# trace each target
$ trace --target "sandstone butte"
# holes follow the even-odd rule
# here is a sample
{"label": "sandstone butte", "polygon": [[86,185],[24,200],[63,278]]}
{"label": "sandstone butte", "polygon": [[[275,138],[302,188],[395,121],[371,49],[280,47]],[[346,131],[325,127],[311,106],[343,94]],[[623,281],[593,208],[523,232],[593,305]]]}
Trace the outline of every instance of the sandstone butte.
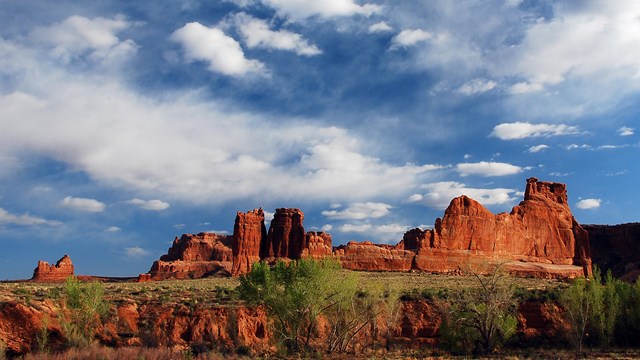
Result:
{"label": "sandstone butte", "polygon": [[523,201],[508,213],[493,214],[478,202],[464,195],[453,199],[441,218],[436,219],[433,230],[412,229],[405,233],[403,238],[397,245],[385,245],[368,242],[353,242],[333,248],[330,234],[323,232],[305,232],[303,225],[304,213],[298,209],[278,208],[267,232],[265,226],[263,209],[237,213],[233,237],[204,233],[176,238],[168,253],[154,263],[149,273],[153,279],[202,277],[216,274],[239,275],[248,272],[254,262],[261,260],[268,261],[331,257],[341,262],[344,268],[363,271],[421,271],[443,273],[457,273],[469,266],[490,268],[499,265],[514,275],[550,278],[571,278],[591,274],[591,259],[588,233],[575,221],[568,204],[566,186],[560,183],[539,181],[531,177],[527,182]]}
{"label": "sandstone butte", "polygon": [[39,282],[60,282],[65,281],[66,278],[74,275],[74,266],[69,256],[65,255],[60,259],[58,260],[56,264],[50,264],[44,261],[39,261],[37,266],[34,270],[32,280]]}

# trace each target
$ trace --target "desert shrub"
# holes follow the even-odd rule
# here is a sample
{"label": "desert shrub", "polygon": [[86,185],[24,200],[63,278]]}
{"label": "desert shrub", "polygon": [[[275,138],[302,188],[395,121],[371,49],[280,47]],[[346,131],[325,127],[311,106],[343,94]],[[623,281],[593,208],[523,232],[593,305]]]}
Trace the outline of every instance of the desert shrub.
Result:
{"label": "desert shrub", "polygon": [[640,277],[633,285],[626,282],[616,280],[614,281],[616,293],[619,299],[619,311],[615,327],[615,332],[614,340],[617,345],[639,347],[638,339],[640,338]]}
{"label": "desert shrub", "polygon": [[64,311],[61,315],[60,323],[66,338],[70,346],[77,347],[87,347],[92,341],[98,326],[104,318],[108,315],[109,309],[109,304],[104,298],[104,288],[102,284],[98,282],[83,283],[75,277],[71,276],[66,279],[64,288],[63,307]]}
{"label": "desert shrub", "polygon": [[475,278],[478,286],[450,292],[447,298],[437,302],[443,314],[443,322],[440,331],[442,337],[441,345],[448,350],[454,352],[487,354],[505,342],[515,333],[517,325],[517,319],[515,315],[517,308],[517,301],[514,287],[506,281],[505,276],[498,266],[490,271],[484,271],[488,275],[481,275],[479,271],[471,269],[464,270]]}
{"label": "desert shrub", "polygon": [[606,275],[604,282],[599,268],[594,266],[592,276],[588,280],[583,278],[575,279],[571,285],[561,293],[559,300],[572,327],[571,337],[577,349],[581,352],[587,336],[588,344],[593,346],[608,347],[615,341],[616,329],[626,306],[633,306],[632,301],[633,296],[629,297],[624,295],[633,293],[627,290],[628,286],[618,280],[614,279],[610,271]]}
{"label": "desert shrub", "polygon": [[42,353],[46,353],[48,351],[49,339],[49,332],[48,328],[49,322],[49,318],[46,314],[41,322],[41,326],[36,334],[36,343],[38,352]]}
{"label": "desert shrub", "polygon": [[[354,306],[353,299],[357,283],[356,273],[342,272],[340,264],[329,259],[317,260],[311,260],[301,259],[287,264],[280,261],[272,268],[264,262],[256,263],[250,272],[240,278],[240,284],[238,288],[240,298],[253,305],[263,305],[274,321],[276,335],[280,343],[286,352],[293,353],[309,349],[309,344],[320,315],[340,313],[346,316],[348,306]],[[331,323],[335,330],[345,324]]]}

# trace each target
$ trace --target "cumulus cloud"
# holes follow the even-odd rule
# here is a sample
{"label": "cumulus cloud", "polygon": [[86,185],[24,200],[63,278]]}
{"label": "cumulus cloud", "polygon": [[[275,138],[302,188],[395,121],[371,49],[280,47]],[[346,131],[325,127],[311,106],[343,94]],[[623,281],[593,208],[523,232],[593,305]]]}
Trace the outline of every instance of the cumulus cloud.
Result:
{"label": "cumulus cloud", "polygon": [[580,209],[594,209],[599,208],[601,204],[601,199],[596,199],[590,198],[588,199],[583,199],[579,201],[576,203],[576,207]]}
{"label": "cumulus cloud", "polygon": [[476,163],[460,163],[456,165],[456,171],[462,176],[466,176],[475,175],[487,177],[492,176],[503,176],[517,174],[525,170],[521,167],[506,163],[481,161]]}
{"label": "cumulus cloud", "polygon": [[169,203],[159,200],[143,200],[135,198],[128,201],[126,203],[134,205],[146,210],[157,211],[165,210],[170,207]]}
{"label": "cumulus cloud", "polygon": [[617,130],[618,135],[623,136],[629,136],[634,135],[634,131],[635,129],[630,127],[624,126]]}
{"label": "cumulus cloud", "polygon": [[247,59],[239,43],[234,39],[228,36],[221,30],[217,28],[209,28],[197,22],[192,22],[176,30],[169,39],[182,45],[186,61],[203,61],[207,63],[209,71],[231,76],[241,76],[255,72],[260,72],[264,69],[264,65],[260,62],[256,60]]}
{"label": "cumulus cloud", "polygon": [[528,148],[528,152],[532,153],[536,153],[540,152],[549,148],[549,146],[544,144],[542,144],[538,145],[532,146]]}
{"label": "cumulus cloud", "polygon": [[120,232],[121,230],[121,228],[116,226],[112,226],[105,229],[105,232]]}
{"label": "cumulus cloud", "polygon": [[31,226],[45,225],[52,226],[58,226],[62,224],[61,222],[53,220],[49,220],[31,215],[27,213],[20,215],[13,214],[2,208],[0,208],[0,224]]}
{"label": "cumulus cloud", "polygon": [[589,145],[587,144],[580,144],[582,145],[575,144],[571,144],[564,147],[568,150],[585,149],[589,149],[593,148]]}
{"label": "cumulus cloud", "polygon": [[391,49],[396,49],[402,47],[407,47],[415,45],[421,42],[427,41],[433,38],[433,34],[429,32],[419,29],[407,29],[402,31],[391,40]]}
{"label": "cumulus cloud", "polygon": [[252,48],[262,48],[292,51],[299,55],[312,56],[322,54],[322,51],[315,45],[311,44],[299,34],[284,30],[274,31],[269,28],[269,24],[263,20],[255,18],[245,13],[239,13],[234,18],[235,23],[247,47]]}
{"label": "cumulus cloud", "polygon": [[498,84],[494,81],[485,79],[474,79],[462,85],[458,90],[459,93],[466,95],[471,95],[483,93],[487,92],[495,88]]}
{"label": "cumulus cloud", "polygon": [[61,206],[68,208],[78,211],[87,212],[101,212],[105,210],[106,205],[98,200],[88,198],[84,198],[68,196],[61,201]]}
{"label": "cumulus cloud", "polygon": [[514,123],[503,123],[495,126],[490,136],[496,137],[502,140],[512,140],[533,137],[545,137],[580,134],[580,129],[576,126],[572,126],[564,124],[548,124],[542,123],[538,124],[534,124],[526,122],[516,122]]}
{"label": "cumulus cloud", "polygon": [[129,247],[125,248],[125,254],[130,257],[143,257],[149,255],[148,251],[140,247],[136,246],[132,247]]}
{"label": "cumulus cloud", "polygon": [[454,182],[436,182],[438,183],[426,184],[421,187],[428,192],[421,194],[415,194],[410,197],[411,202],[421,203],[436,208],[443,208],[449,205],[450,201],[454,198],[462,195],[466,195],[485,205],[503,204],[512,202],[516,200],[514,196],[518,192],[513,189],[499,188],[491,189],[471,188],[462,183]]}
{"label": "cumulus cloud", "polygon": [[339,231],[345,233],[363,233],[368,231],[372,228],[372,224],[344,224],[339,227],[338,228]]}
{"label": "cumulus cloud", "polygon": [[369,4],[358,5],[354,0],[336,0],[328,1],[306,0],[260,0],[266,5],[275,9],[279,15],[298,20],[314,16],[326,18],[342,16],[350,16],[358,14],[368,16],[381,12],[382,8],[379,5]]}
{"label": "cumulus cloud", "polygon": [[392,31],[393,29],[390,25],[383,21],[371,25],[368,29],[369,33],[373,33],[388,32]]}
{"label": "cumulus cloud", "polygon": [[334,227],[330,224],[326,224],[321,227],[321,231],[327,232],[332,230],[333,228]]}
{"label": "cumulus cloud", "polygon": [[349,207],[342,210],[330,210],[322,211],[322,214],[328,218],[333,219],[341,219],[358,220],[383,217],[389,213],[392,206],[388,204],[382,203],[367,202],[365,203],[352,203]]}
{"label": "cumulus cloud", "polygon": [[31,32],[30,37],[34,42],[45,44],[51,48],[51,54],[63,62],[68,63],[79,56],[86,55],[91,59],[99,61],[111,60],[129,55],[136,51],[137,45],[130,39],[121,41],[116,34],[134,25],[121,16],[110,18],[99,17],[91,19],[76,15],[68,18],[62,22],[46,27],[39,27]]}

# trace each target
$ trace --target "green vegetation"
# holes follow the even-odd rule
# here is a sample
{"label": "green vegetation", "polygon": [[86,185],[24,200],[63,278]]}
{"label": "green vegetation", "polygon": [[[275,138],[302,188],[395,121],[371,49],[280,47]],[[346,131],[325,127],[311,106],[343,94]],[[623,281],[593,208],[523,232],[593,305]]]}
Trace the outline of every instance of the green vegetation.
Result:
{"label": "green vegetation", "polygon": [[443,313],[443,323],[440,329],[442,346],[446,349],[455,352],[483,354],[488,354],[515,334],[517,323],[516,313],[518,304],[516,299],[514,286],[506,282],[506,275],[500,271],[499,265],[486,275],[482,275],[477,271],[470,269],[465,271],[477,279],[478,287],[463,289],[452,291],[444,300],[438,301]]}
{"label": "green vegetation", "polygon": [[582,351],[586,340],[588,337],[587,346],[607,348],[613,345],[624,346],[637,346],[637,340],[640,336],[640,279],[634,285],[615,279],[609,271],[603,280],[600,269],[594,267],[592,277],[588,280],[583,278],[575,279],[571,285],[560,293],[559,302],[566,311],[566,316],[572,327],[571,338],[578,351]]}
{"label": "green vegetation", "polygon": [[[326,260],[317,261],[309,260],[298,260],[287,264],[281,261],[272,268],[264,262],[255,263],[251,272],[240,278],[239,292],[240,298],[253,305],[263,305],[274,319],[275,329],[280,342],[288,353],[293,353],[308,349],[313,331],[321,314],[328,314],[333,315],[346,312],[354,296],[357,284],[357,280],[354,273],[347,273],[341,272],[340,264],[334,261]],[[337,332],[347,331],[344,324],[334,323]],[[337,335],[342,338],[344,334]]]}
{"label": "green vegetation", "polygon": [[93,340],[96,330],[102,319],[106,318],[110,308],[109,304],[104,298],[104,288],[102,284],[97,282],[83,283],[75,277],[71,276],[65,282],[63,305],[63,311],[60,315],[60,323],[66,338],[70,346],[75,347],[86,347],[90,345]]}

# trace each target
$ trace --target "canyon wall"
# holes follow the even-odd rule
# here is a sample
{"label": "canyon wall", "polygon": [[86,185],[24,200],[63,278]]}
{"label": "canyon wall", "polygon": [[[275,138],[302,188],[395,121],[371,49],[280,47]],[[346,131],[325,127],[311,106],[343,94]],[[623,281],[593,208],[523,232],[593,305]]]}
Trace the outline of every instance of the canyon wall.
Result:
{"label": "canyon wall", "polygon": [[640,275],[640,223],[626,223],[628,224],[610,225],[582,225],[588,234],[592,251],[593,263],[599,267],[604,272],[610,269],[615,277],[621,278],[628,281],[635,281]]}
{"label": "canyon wall", "polygon": [[[233,236],[226,237],[213,234],[185,235],[174,242],[174,246],[154,266],[150,272],[154,278],[172,277],[171,272],[176,271],[176,277],[196,276],[216,273],[206,266],[215,266],[236,275],[248,272],[254,262],[261,260],[273,262],[279,259],[291,259],[333,257],[348,269],[366,271],[421,271],[447,273],[459,273],[469,266],[476,268],[483,266],[489,271],[490,267],[499,265],[514,275],[554,278],[570,278],[591,274],[591,256],[588,233],[575,220],[569,207],[566,186],[560,183],[539,181],[531,177],[526,184],[524,199],[508,213],[494,214],[478,202],[464,195],[453,199],[442,217],[435,220],[433,229],[410,229],[397,245],[382,245],[369,242],[351,242],[333,249],[331,235],[323,232],[306,232],[303,225],[304,213],[298,208],[277,208],[267,232],[262,208],[237,214]],[[188,270],[191,262],[197,269]]]}

